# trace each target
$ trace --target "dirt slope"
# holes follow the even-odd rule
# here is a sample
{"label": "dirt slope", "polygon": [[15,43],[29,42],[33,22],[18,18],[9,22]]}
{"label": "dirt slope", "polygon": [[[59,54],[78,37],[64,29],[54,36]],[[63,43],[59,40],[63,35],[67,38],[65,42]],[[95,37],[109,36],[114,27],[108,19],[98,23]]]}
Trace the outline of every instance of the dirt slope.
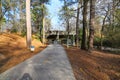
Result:
{"label": "dirt slope", "polygon": [[23,61],[29,58],[45,48],[44,44],[43,46],[42,43],[34,39],[33,38],[32,45],[34,45],[36,49],[35,48],[35,52],[31,52],[27,49],[26,48],[26,38],[24,38],[16,34],[9,34],[3,33],[5,34],[0,34],[0,73],[16,65],[17,64],[18,64]]}

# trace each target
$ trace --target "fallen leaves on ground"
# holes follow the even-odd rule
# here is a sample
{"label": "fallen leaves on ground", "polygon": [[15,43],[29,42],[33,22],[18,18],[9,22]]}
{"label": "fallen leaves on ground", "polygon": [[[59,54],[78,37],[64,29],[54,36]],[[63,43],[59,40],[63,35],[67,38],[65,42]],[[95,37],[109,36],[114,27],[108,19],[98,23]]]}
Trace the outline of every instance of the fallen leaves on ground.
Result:
{"label": "fallen leaves on ground", "polygon": [[89,53],[86,51],[81,50],[77,48],[73,47],[74,48],[66,48],[66,51],[72,66],[74,73],[75,76],[77,80],[120,80],[120,55],[113,54],[111,53],[107,53],[99,51],[94,51],[91,53]]}
{"label": "fallen leaves on ground", "polygon": [[35,47],[35,51],[33,52],[32,52],[28,49],[26,47],[26,39],[25,37],[21,37],[21,36],[16,34],[12,34],[2,33],[4,34],[0,34],[0,73],[1,73],[18,64],[35,55],[39,52],[43,50],[46,46],[45,45],[41,45],[43,44],[39,41],[35,39],[32,40],[32,45],[36,46]]}

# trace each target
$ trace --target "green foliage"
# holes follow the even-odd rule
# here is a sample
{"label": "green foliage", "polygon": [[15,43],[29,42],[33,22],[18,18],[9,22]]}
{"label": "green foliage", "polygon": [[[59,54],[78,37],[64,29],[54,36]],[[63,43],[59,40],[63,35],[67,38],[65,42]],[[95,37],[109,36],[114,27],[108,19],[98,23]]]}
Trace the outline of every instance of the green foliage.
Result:
{"label": "green foliage", "polygon": [[115,23],[117,23],[117,25],[120,21],[120,16],[119,18],[120,14],[120,9],[116,9],[115,16]]}
{"label": "green foliage", "polygon": [[45,25],[45,30],[46,32],[50,31],[51,25],[52,27],[51,22],[51,18],[46,17],[45,19],[45,23],[44,27]]}
{"label": "green foliage", "polygon": [[108,47],[113,47],[113,46],[112,42],[108,39],[104,39],[103,41],[103,45],[101,46]]}
{"label": "green foliage", "polygon": [[25,37],[27,33],[24,31],[21,33],[22,38],[23,37]]}
{"label": "green foliage", "polygon": [[105,37],[103,41],[103,46],[112,47],[118,48],[119,47],[120,49],[120,28],[118,24],[116,25],[112,26],[114,25],[110,26],[106,26],[105,28],[104,35]]}
{"label": "green foliage", "polygon": [[15,28],[13,29],[11,29],[11,33],[17,33],[19,31]]}
{"label": "green foliage", "polygon": [[44,4],[42,5],[34,4],[32,7],[32,13],[31,17],[32,15],[32,20],[34,24],[33,25],[37,28],[35,29],[40,29],[40,27],[43,27],[40,25],[43,25],[42,21],[43,23],[43,18],[48,15],[48,11],[46,6]]}
{"label": "green foliage", "polygon": [[5,23],[6,22],[6,18],[2,17],[2,20],[1,18],[0,23],[1,25]]}
{"label": "green foliage", "polygon": [[82,40],[82,29],[79,29],[79,39]]}
{"label": "green foliage", "polygon": [[[35,3],[41,3],[40,4],[44,3],[49,4],[50,0],[37,0],[37,2],[35,0]],[[32,1],[33,4],[34,2],[34,0],[30,0]]]}
{"label": "green foliage", "polygon": [[69,8],[65,6],[63,6],[61,10],[58,12],[60,12],[59,15],[60,20],[66,21],[73,17],[74,17],[75,14],[73,10],[75,10],[73,8]]}
{"label": "green foliage", "polygon": [[31,37],[34,39],[36,39],[42,42],[42,34],[41,36],[39,32],[38,32]]}
{"label": "green foliage", "polygon": [[101,42],[101,38],[96,36],[95,35],[94,42],[95,47],[96,46],[100,46]]}

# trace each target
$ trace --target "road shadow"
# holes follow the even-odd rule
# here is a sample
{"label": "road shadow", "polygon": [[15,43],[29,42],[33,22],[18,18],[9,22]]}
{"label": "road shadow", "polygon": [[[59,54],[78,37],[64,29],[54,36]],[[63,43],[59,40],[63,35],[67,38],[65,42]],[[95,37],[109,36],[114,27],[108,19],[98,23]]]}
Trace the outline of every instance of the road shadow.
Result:
{"label": "road shadow", "polygon": [[33,80],[31,76],[30,77],[29,73],[25,73],[20,80]]}

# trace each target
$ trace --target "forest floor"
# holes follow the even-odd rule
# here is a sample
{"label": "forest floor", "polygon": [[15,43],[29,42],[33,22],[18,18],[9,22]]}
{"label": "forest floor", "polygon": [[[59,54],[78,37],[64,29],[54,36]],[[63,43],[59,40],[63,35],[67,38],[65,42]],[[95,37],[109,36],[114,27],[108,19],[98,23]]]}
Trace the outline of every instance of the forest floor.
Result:
{"label": "forest floor", "polygon": [[72,48],[65,48],[66,51],[72,66],[75,76],[77,80],[120,80],[120,56],[119,54],[115,54],[106,52],[99,51],[95,50],[97,51],[93,51],[93,53],[89,53],[86,51],[84,51],[74,47],[70,47]]}
{"label": "forest floor", "polygon": [[32,40],[32,45],[36,46],[35,47],[35,51],[33,52],[32,52],[28,49],[26,47],[26,39],[25,37],[21,37],[21,36],[16,34],[12,34],[2,33],[4,34],[0,34],[0,73],[1,73],[14,66],[22,62],[36,54],[41,51],[47,46],[43,45],[41,45],[43,44],[39,41],[35,39]]}
{"label": "forest floor", "polygon": [[[97,51],[92,52],[94,53],[89,53],[86,51],[81,50],[75,47],[71,47],[69,48],[65,48],[66,51],[72,66],[75,76],[77,80],[120,80],[120,54],[115,54],[107,52]],[[41,44],[38,40],[33,39],[32,43],[36,48],[34,52],[30,52],[27,48],[26,50],[26,38],[24,38],[18,35],[14,34],[7,34],[3,33],[5,34],[0,34],[0,73],[1,73],[14,66],[20,63],[33,56],[44,49],[46,46]]]}

